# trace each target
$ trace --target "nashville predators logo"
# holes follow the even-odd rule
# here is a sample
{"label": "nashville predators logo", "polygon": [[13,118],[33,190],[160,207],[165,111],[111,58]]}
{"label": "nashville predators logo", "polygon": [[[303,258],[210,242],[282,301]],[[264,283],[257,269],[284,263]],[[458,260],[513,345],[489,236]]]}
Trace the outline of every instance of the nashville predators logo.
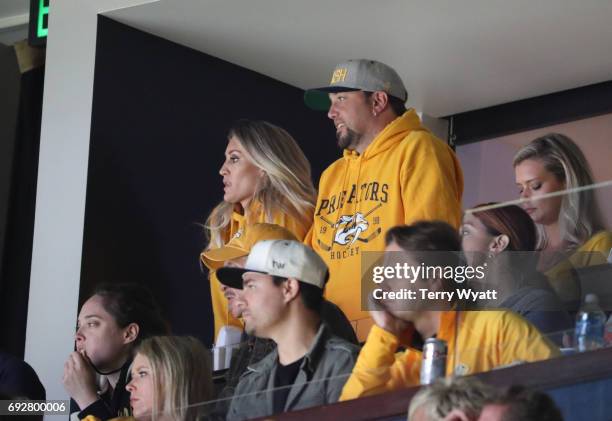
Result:
{"label": "nashville predators logo", "polygon": [[367,217],[383,205],[380,203],[378,205],[365,214],[358,212],[352,215],[343,215],[334,223],[321,215],[318,216],[334,230],[332,246],[328,245],[317,239],[319,246],[326,251],[330,251],[334,243],[343,246],[349,247],[358,241],[366,243],[377,237],[382,231],[380,227],[377,228],[364,239],[361,235],[366,232],[371,224],[367,221]]}
{"label": "nashville predators logo", "polygon": [[341,245],[352,245],[358,240],[361,234],[368,229],[369,223],[361,212],[357,212],[353,215],[342,215],[335,225],[336,230],[334,238],[334,242]]}

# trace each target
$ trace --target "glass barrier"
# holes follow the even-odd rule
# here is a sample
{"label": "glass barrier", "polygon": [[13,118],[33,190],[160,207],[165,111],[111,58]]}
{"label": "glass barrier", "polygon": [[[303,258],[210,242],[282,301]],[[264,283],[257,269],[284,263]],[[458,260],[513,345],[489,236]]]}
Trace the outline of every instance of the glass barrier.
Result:
{"label": "glass barrier", "polygon": [[[486,355],[506,355],[511,351],[524,354],[522,358],[516,356],[516,361],[530,361],[525,357],[542,358],[548,353],[538,335],[542,336],[557,346],[563,356],[612,345],[612,320],[606,325],[612,310],[612,180],[587,186],[545,194],[533,195],[523,199],[499,204],[483,204],[466,211],[461,229],[464,258],[467,263],[487,264],[484,278],[466,282],[467,287],[478,292],[497,291],[497,300],[480,300],[471,310],[488,310],[464,315],[464,320],[458,324],[457,338],[472,338],[463,342],[459,339],[457,359],[468,366]],[[477,330],[489,328],[497,324],[503,331],[498,343],[479,343]],[[526,336],[534,338],[528,348],[520,346]],[[524,320],[537,329],[537,333],[524,326]],[[491,314],[496,307],[499,314]],[[535,240],[532,233],[535,225]],[[510,310],[512,315],[504,314]]]}
{"label": "glass barrier", "polygon": [[[514,251],[526,252],[531,251],[517,248],[531,245],[529,220],[525,218],[525,212],[535,224],[535,248],[537,252],[531,260],[527,254],[504,262],[506,272],[518,268],[519,275],[526,276],[525,271],[534,261],[536,271],[546,277],[550,286],[571,311],[576,311],[588,293],[595,293],[599,295],[601,305],[608,310],[612,310],[609,297],[612,291],[610,287],[608,265],[611,261],[612,231],[612,180],[592,185],[540,195],[500,204],[487,204],[469,209],[465,212],[462,230],[462,245],[470,251],[480,251],[487,254],[490,260],[504,255],[494,250],[479,250],[478,235],[484,229],[486,234],[497,236],[507,233],[511,241],[516,236]],[[512,250],[509,244],[504,250]]]}
{"label": "glass barrier", "polygon": [[[461,252],[439,252],[440,244],[448,250],[454,250],[452,236],[442,227],[431,228],[426,236],[404,233],[412,242],[398,248],[411,251],[363,252],[362,257],[361,301],[362,309],[372,311],[378,324],[392,330],[407,331],[411,321],[423,337],[434,336],[445,341],[448,353],[447,374],[466,375],[523,362],[536,361],[599,348],[612,343],[612,322],[605,326],[612,309],[612,269],[611,260],[612,232],[609,228],[612,214],[605,209],[612,201],[612,181],[505,203],[485,203],[465,212],[461,229]],[[558,220],[551,229],[547,215],[552,210],[558,214]],[[407,358],[416,364],[422,355],[414,354]],[[404,378],[415,379],[416,373],[403,373]],[[422,341],[413,341],[406,346],[422,346]]]}
{"label": "glass barrier", "polygon": [[[188,406],[184,414],[206,420],[243,419],[268,416],[281,412],[299,410],[336,402],[339,398],[349,400],[428,383],[435,379],[435,366],[439,364],[440,354],[427,356],[427,342],[424,348],[413,337],[410,343],[388,342],[390,336],[374,332],[362,349],[357,366],[327,377],[309,380],[300,370],[293,385],[273,388],[274,380],[271,370],[267,372],[260,364],[251,365],[239,378],[243,384],[237,385],[220,384],[216,399]],[[466,338],[462,340],[460,330],[455,331],[455,342],[447,342],[447,351],[444,360],[446,377],[471,375],[476,373],[506,368],[575,353],[573,346],[573,330],[554,332],[535,339],[528,335],[503,341],[493,340],[492,336],[470,346],[469,342],[478,333],[463,329]],[[480,318],[486,313],[495,316],[496,310],[461,312]],[[563,347],[556,346],[553,342],[559,340]],[[424,380],[424,370],[431,374]],[[279,404],[277,400],[285,400],[285,405]]]}
{"label": "glass barrier", "polygon": [[[286,386],[274,387],[274,373],[256,366],[246,371],[242,377],[242,385],[231,387],[225,384],[219,385],[222,389],[215,391],[219,394],[215,399],[190,405],[176,410],[173,414],[169,412],[156,412],[154,420],[161,416],[168,416],[177,419],[198,420],[241,420],[268,416],[279,413],[309,408],[321,405],[337,402],[343,387],[351,373],[352,367],[344,372],[336,370],[336,375],[320,378],[306,379],[307,368],[299,371],[294,384]],[[328,361],[324,363],[333,365],[334,361]]]}
{"label": "glass barrier", "polygon": [[[436,252],[431,248],[412,252],[362,253],[361,309],[372,311],[373,327],[363,348],[357,366],[320,379],[299,378],[299,386],[273,387],[275,378],[258,376],[259,361],[275,349],[274,343],[253,339],[213,350],[216,368],[230,367],[217,375],[219,382],[218,399],[197,405],[201,415],[213,419],[238,419],[275,414],[275,401],[284,400],[288,402],[283,408],[293,410],[333,402],[340,396],[350,399],[425,383],[439,374],[462,376],[584,352],[612,344],[612,322],[604,327],[612,309],[612,229],[612,181],[575,189],[571,189],[500,204],[488,203],[466,210],[460,231],[462,252]],[[239,386],[239,381],[254,382],[253,387]],[[549,212],[557,215],[556,222],[550,223]],[[434,341],[421,339],[434,336]]]}
{"label": "glass barrier", "polygon": [[[265,361],[248,365],[242,373],[237,373],[237,380],[234,384],[224,383],[233,367],[221,374],[223,381],[217,383],[216,399],[188,406],[183,413],[188,419],[221,420],[226,419],[244,419],[267,416],[282,412],[304,409],[335,402],[339,399],[349,400],[429,383],[442,374],[435,370],[441,366],[446,377],[463,376],[520,365],[576,353],[573,328],[540,336],[537,332],[520,332],[522,336],[512,337],[512,332],[502,332],[488,331],[484,338],[475,327],[467,328],[465,322],[471,320],[504,319],[501,311],[485,310],[456,312],[455,325],[448,317],[440,320],[447,331],[441,331],[439,337],[446,337],[446,352],[429,353],[430,342],[423,344],[415,337],[396,338],[376,328],[360,351],[357,366],[338,371],[334,375],[320,378],[309,378],[306,366],[300,368],[294,384],[281,387],[273,387],[275,380],[272,369]],[[251,349],[252,343],[247,346],[245,341],[238,349]],[[334,365],[336,361],[319,363]],[[277,402],[284,401],[284,405]]]}

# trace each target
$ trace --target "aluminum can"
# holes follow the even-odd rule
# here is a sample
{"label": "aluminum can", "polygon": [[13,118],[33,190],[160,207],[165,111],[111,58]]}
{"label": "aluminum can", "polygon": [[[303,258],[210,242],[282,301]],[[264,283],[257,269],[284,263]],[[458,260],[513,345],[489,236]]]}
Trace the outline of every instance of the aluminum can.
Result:
{"label": "aluminum can", "polygon": [[424,385],[432,383],[436,379],[445,377],[446,372],[447,352],[447,343],[443,340],[435,338],[430,338],[425,341],[423,348],[421,369],[420,374],[420,383]]}

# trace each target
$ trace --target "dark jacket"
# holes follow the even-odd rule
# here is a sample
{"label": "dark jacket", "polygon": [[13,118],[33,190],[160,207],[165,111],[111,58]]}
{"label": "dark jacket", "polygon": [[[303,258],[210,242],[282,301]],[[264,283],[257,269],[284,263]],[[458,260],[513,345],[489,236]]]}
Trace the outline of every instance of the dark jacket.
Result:
{"label": "dark jacket", "polygon": [[71,413],[76,412],[79,419],[83,419],[89,415],[92,415],[102,421],[121,416],[131,415],[130,398],[130,394],[125,387],[131,378],[129,370],[133,359],[129,359],[121,369],[120,376],[116,386],[112,393],[108,390],[104,392],[99,392],[99,399],[85,408],[81,410],[75,402],[71,399]]}
{"label": "dark jacket", "polygon": [[550,339],[558,345],[562,345],[562,339],[564,331],[569,330],[573,328],[573,321],[569,314],[565,309],[563,304],[552,289],[535,287],[528,286],[520,289],[510,296],[505,299],[499,306],[513,311],[519,314],[528,320]]}
{"label": "dark jacket", "polygon": [[36,373],[31,366],[22,360],[7,353],[0,351],[0,392],[3,396],[3,399],[14,399],[23,397],[36,400],[44,400],[46,395],[45,390]]}
{"label": "dark jacket", "polygon": [[[229,407],[236,388],[243,373],[246,372],[248,366],[252,365],[260,361],[277,347],[273,340],[253,337],[244,333],[241,344],[233,351],[229,368],[225,376],[225,385],[217,397],[217,402],[214,413],[219,419],[225,419]],[[329,329],[330,333],[340,338],[357,345],[357,338],[350,322],[338,306],[327,300],[323,300],[321,308],[321,317],[322,321]]]}
{"label": "dark jacket", "polygon": [[[284,411],[290,411],[329,403],[336,402],[349,375],[355,363],[359,350],[357,346],[337,337],[332,335],[327,327],[322,323],[310,349],[305,355],[294,383],[291,387],[285,406]],[[241,378],[231,403],[227,417],[228,420],[236,420],[273,415],[274,380],[278,363],[278,353],[276,349],[257,364],[249,366]]]}

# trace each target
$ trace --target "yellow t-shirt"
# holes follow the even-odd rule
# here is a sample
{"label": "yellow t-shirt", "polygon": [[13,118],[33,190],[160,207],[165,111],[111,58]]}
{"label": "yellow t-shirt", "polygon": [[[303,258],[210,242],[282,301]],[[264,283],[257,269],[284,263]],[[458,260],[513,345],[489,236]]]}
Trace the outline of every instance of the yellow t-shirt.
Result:
{"label": "yellow t-shirt", "polygon": [[356,328],[356,332],[360,341],[364,341],[372,323],[369,314],[361,309],[360,283],[361,275],[361,254],[365,251],[383,251],[385,234],[388,229],[397,225],[408,224],[421,220],[443,220],[458,228],[461,221],[461,200],[463,189],[463,177],[459,162],[451,148],[422,126],[418,116],[414,110],[409,110],[386,126],[360,156],[356,151],[344,150],[344,156],[328,167],[321,176],[313,226],[305,240],[323,259],[329,267],[330,277],[326,287],[326,298],[339,306]]}
{"label": "yellow t-shirt", "polygon": [[[518,362],[531,362],[555,357],[560,355],[559,349],[525,319],[513,312],[504,310],[493,311],[447,311],[441,312],[440,326],[437,337],[446,341],[448,349],[446,370],[447,374],[467,375],[490,370],[494,368]],[[351,375],[343,389],[340,400],[348,400],[420,384],[422,353],[410,348],[404,352],[396,353],[399,341],[396,336],[374,325],[360,354]]]}
{"label": "yellow t-shirt", "polygon": [[573,252],[571,256],[549,269],[545,273],[552,287],[563,301],[569,302],[581,299],[578,281],[574,275],[572,269],[603,264],[604,265],[612,247],[612,232],[606,231],[600,231]]}
{"label": "yellow t-shirt", "polygon": [[[221,285],[216,277],[215,272],[211,272],[209,276],[210,282],[212,307],[214,320],[214,336],[216,341],[219,330],[224,326],[230,325],[242,328],[242,324],[240,320],[233,317],[229,312],[227,300],[222,292]],[[278,225],[287,229],[295,235],[299,241],[303,239],[309,227],[304,227],[297,221],[280,212],[276,212],[273,216],[272,221],[267,221],[264,212],[260,212],[253,206],[251,214],[254,215],[252,223],[272,223]],[[247,225],[246,216],[234,211],[224,243],[228,242]]]}

